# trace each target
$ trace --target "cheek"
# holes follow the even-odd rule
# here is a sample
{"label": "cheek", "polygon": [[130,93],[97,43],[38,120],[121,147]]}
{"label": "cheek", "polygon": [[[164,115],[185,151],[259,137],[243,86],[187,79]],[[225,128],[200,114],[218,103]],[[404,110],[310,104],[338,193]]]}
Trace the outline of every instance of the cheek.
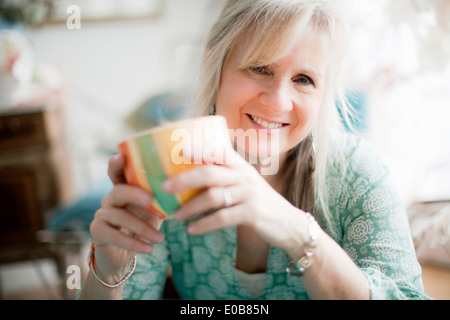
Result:
{"label": "cheek", "polygon": [[300,106],[296,106],[295,111],[296,116],[298,120],[296,124],[289,132],[286,142],[288,144],[287,148],[294,147],[308,136],[317,122],[322,102],[322,99],[309,97],[311,99],[304,99],[303,102]]}
{"label": "cheek", "polygon": [[237,105],[233,98],[234,96],[230,94],[222,94],[225,92],[221,92],[223,93],[217,96],[216,103],[216,114],[225,117],[227,124],[228,128],[230,129],[234,128],[238,125],[237,120],[237,116],[238,114],[236,106]]}
{"label": "cheek", "polygon": [[310,129],[316,124],[319,114],[321,107],[321,101],[318,101],[310,108],[306,111],[306,115],[309,128]]}
{"label": "cheek", "polygon": [[216,110],[217,114],[224,115],[224,116],[228,113],[230,113],[230,106],[234,105],[233,100],[235,95],[233,93],[233,88],[230,84],[230,82],[227,77],[225,72],[222,76],[215,103],[216,107]]}
{"label": "cheek", "polygon": [[311,129],[317,120],[322,103],[322,99],[317,96],[310,97],[304,98],[302,102],[295,107],[298,120],[299,129],[305,128],[303,129],[307,130]]}
{"label": "cheek", "polygon": [[246,113],[242,110],[249,102],[251,99],[249,94],[251,91],[244,83],[235,81],[235,82],[230,84],[228,80],[228,82],[223,83],[219,89],[218,94],[216,100],[216,113],[225,117],[227,121],[229,128],[238,129],[241,125],[242,116]]}

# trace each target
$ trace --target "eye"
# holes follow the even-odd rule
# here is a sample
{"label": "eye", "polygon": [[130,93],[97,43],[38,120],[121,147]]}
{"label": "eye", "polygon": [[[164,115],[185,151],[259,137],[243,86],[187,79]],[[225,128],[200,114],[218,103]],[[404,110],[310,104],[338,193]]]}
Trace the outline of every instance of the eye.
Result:
{"label": "eye", "polygon": [[251,70],[256,73],[264,73],[266,72],[266,68],[263,66],[254,66],[249,68],[251,69]]}
{"label": "eye", "polygon": [[305,75],[302,75],[293,80],[295,81],[294,82],[304,85],[314,85],[314,81],[309,77]]}

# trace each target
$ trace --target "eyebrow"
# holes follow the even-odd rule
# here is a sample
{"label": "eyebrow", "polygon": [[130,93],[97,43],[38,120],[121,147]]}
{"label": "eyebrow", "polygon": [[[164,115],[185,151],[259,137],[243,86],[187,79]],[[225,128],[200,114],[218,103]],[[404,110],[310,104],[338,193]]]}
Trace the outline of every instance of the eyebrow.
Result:
{"label": "eyebrow", "polygon": [[315,70],[316,69],[308,68],[302,68],[296,73],[299,74],[304,74],[313,77],[314,79],[318,79],[320,80],[322,78],[321,73]]}

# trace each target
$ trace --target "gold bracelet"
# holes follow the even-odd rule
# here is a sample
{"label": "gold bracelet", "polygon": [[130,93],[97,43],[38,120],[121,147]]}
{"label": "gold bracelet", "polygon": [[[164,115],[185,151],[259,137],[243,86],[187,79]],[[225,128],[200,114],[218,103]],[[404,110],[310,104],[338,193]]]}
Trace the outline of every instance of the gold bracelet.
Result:
{"label": "gold bracelet", "polygon": [[309,222],[308,227],[308,231],[310,239],[305,246],[305,255],[296,262],[294,262],[290,256],[286,252],[286,258],[290,265],[286,268],[286,272],[292,276],[296,276],[299,277],[303,276],[305,271],[312,265],[312,259],[314,251],[317,246],[317,241],[319,234],[320,230],[320,226],[314,218],[310,213],[306,213]]}

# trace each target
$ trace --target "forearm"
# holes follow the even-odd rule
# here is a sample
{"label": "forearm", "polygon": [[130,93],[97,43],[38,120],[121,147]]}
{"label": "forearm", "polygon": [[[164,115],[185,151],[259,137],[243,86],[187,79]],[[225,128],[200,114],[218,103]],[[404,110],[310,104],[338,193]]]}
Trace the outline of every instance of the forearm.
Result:
{"label": "forearm", "polygon": [[365,275],[338,244],[324,232],[321,230],[316,249],[314,252],[313,263],[305,272],[301,280],[311,299],[325,300],[326,299],[349,300],[370,299],[370,290],[367,277]]}
{"label": "forearm", "polygon": [[[352,300],[359,299],[370,299],[370,291],[368,279],[343,249],[325,232],[320,227],[316,241],[317,245],[313,250],[312,263],[309,267],[299,279],[302,283],[311,299],[317,299],[321,300],[330,299],[336,299],[341,300],[348,299]],[[283,248],[293,261],[297,261],[305,256],[306,245],[311,239],[311,223],[305,214],[299,214],[296,207],[284,224],[284,241],[280,243],[280,248]]]}
{"label": "forearm", "polygon": [[78,299],[81,300],[121,300],[123,297],[123,285],[116,288],[109,288],[101,284],[93,275],[91,269],[87,276],[87,278],[82,289]]}

